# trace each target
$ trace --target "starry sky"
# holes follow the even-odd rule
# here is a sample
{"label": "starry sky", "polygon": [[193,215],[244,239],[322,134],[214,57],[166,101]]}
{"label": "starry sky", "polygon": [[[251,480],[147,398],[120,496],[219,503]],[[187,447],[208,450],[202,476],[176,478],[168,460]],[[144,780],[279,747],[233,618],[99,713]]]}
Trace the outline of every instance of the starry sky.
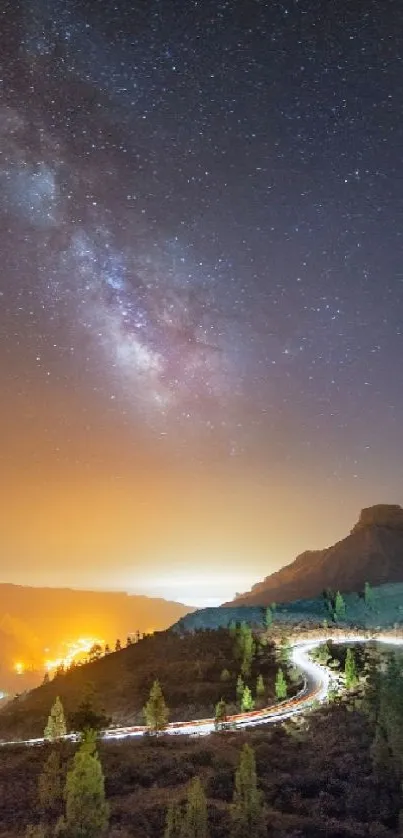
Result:
{"label": "starry sky", "polygon": [[2,581],[137,591],[198,604],[228,599],[308,548],[324,547],[347,533],[364,505],[402,501],[403,342],[402,165],[403,12],[398,0],[282,0],[90,0],[4,0],[0,10],[0,397]]}

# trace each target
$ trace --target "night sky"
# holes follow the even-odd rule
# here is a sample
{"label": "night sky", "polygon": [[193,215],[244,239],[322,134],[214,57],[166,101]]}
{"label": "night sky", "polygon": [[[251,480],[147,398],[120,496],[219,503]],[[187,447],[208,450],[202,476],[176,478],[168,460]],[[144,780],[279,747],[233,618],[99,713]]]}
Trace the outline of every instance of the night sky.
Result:
{"label": "night sky", "polygon": [[0,10],[0,143],[1,537],[4,581],[139,591],[197,603],[228,599],[307,548],[322,547],[347,534],[363,505],[403,501],[403,240],[402,158],[403,14],[399,0],[323,1],[114,0],[9,0]]}

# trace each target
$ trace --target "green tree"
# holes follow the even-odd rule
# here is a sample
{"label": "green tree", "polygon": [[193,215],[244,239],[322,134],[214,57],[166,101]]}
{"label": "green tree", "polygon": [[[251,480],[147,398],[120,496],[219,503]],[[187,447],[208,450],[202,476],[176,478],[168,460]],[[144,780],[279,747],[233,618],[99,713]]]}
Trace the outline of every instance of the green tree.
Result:
{"label": "green tree", "polygon": [[320,645],[315,651],[316,652],[315,656],[317,661],[322,664],[326,666],[330,659],[331,659],[331,655],[327,641],[325,643]]}
{"label": "green tree", "polygon": [[230,673],[228,669],[224,668],[221,673],[220,677],[220,681],[224,683],[228,682],[230,679]]}
{"label": "green tree", "polygon": [[275,692],[276,698],[280,701],[287,697],[287,685],[284,674],[283,670],[280,666],[277,671],[275,682]]}
{"label": "green tree", "polygon": [[189,785],[181,835],[181,838],[208,838],[208,823],[207,804],[204,790],[199,778],[194,778]]}
{"label": "green tree", "polygon": [[237,679],[236,690],[236,698],[238,706],[242,705],[241,704],[245,685],[241,674],[239,674]]}
{"label": "green tree", "polygon": [[244,676],[247,677],[250,675],[251,668],[256,649],[255,643],[251,629],[248,626],[247,629],[244,633],[243,638],[243,654],[241,667],[241,671]]}
{"label": "green tree", "polygon": [[158,680],[155,680],[151,688],[149,698],[143,710],[146,723],[150,731],[156,733],[165,729],[167,725],[169,714],[169,710],[166,704],[160,684]]}
{"label": "green tree", "polygon": [[231,637],[231,638],[236,639],[237,633],[237,626],[236,622],[233,620],[229,622],[228,630]]}
{"label": "green tree", "polygon": [[345,617],[346,610],[345,603],[340,591],[337,591],[334,602],[334,613],[337,619],[341,619]]}
{"label": "green tree", "polygon": [[57,696],[51,710],[44,732],[44,738],[49,741],[54,741],[66,735],[66,724],[62,702],[58,696]]}
{"label": "green tree", "polygon": [[268,628],[272,625],[273,621],[273,614],[272,609],[268,605],[265,611],[265,613],[264,620],[266,628]]}
{"label": "green tree", "polygon": [[366,581],[364,587],[364,599],[365,603],[369,608],[373,603],[373,591],[368,581]]}
{"label": "green tree", "polygon": [[183,820],[181,806],[176,803],[171,803],[168,808],[166,818],[164,834],[164,838],[182,838],[182,832]]}
{"label": "green tree", "polygon": [[61,765],[60,754],[57,748],[53,748],[45,762],[38,781],[38,799],[40,812],[47,823],[54,821],[62,814],[63,796],[63,773]]}
{"label": "green tree", "polygon": [[265,687],[263,677],[260,673],[257,678],[256,685],[256,696],[258,699],[262,699],[264,697],[265,693]]}
{"label": "green tree", "polygon": [[244,686],[241,703],[241,708],[242,712],[248,712],[254,709],[255,705],[250,688],[248,686]]}
{"label": "green tree", "polygon": [[83,732],[86,730],[93,730],[100,731],[105,729],[110,725],[111,719],[107,717],[103,710],[99,708],[96,697],[94,687],[92,683],[88,683],[84,689],[81,700],[76,710],[70,714],[69,718],[71,730],[78,732]]}
{"label": "green tree", "polygon": [[289,663],[291,656],[291,645],[289,639],[284,633],[281,638],[277,653],[277,657],[280,663],[286,665]]}
{"label": "green tree", "polygon": [[231,812],[232,825],[231,838],[262,838],[266,835],[265,812],[261,793],[257,786],[257,781],[255,757],[253,749],[246,743],[241,752],[240,761],[235,776],[235,787]]}
{"label": "green tree", "polygon": [[67,775],[64,793],[65,801],[65,816],[58,831],[66,834],[69,838],[99,838],[107,832],[109,818],[109,807],[105,799],[104,778],[101,764],[96,749],[96,731],[87,731],[84,735],[81,743],[73,759],[72,765]]}
{"label": "green tree", "polygon": [[356,661],[354,652],[352,648],[348,648],[346,655],[344,672],[345,674],[345,680],[347,689],[352,689],[356,687],[358,683],[358,677],[357,672]]}
{"label": "green tree", "polygon": [[227,706],[225,701],[222,697],[221,700],[217,704],[215,710],[215,730],[222,730],[227,722]]}

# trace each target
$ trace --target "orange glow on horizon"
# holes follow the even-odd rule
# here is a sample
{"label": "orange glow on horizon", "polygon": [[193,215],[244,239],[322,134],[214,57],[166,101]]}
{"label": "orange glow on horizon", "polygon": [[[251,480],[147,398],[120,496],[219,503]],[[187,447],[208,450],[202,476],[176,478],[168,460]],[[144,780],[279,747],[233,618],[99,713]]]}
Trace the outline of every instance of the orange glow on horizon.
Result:
{"label": "orange glow on horizon", "polygon": [[20,675],[24,674],[25,670],[25,664],[19,661],[14,664],[14,669],[16,673],[16,674]]}
{"label": "orange glow on horizon", "polygon": [[61,666],[68,668],[73,662],[86,661],[89,652],[95,644],[100,645],[103,650],[104,645],[104,641],[97,638],[81,637],[76,640],[64,643],[65,650],[61,655],[54,659],[49,659],[45,660],[45,668],[47,672],[52,672]]}

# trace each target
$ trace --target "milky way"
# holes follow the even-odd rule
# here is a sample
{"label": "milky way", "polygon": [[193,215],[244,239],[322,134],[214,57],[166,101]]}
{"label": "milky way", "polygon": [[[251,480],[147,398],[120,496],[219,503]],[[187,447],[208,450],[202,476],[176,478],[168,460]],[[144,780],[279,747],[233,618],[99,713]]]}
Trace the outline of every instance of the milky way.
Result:
{"label": "milky way", "polygon": [[[123,2],[98,4],[35,0],[21,6],[3,5],[3,66],[0,175],[6,330],[21,337],[30,362],[67,391],[75,390],[78,368],[88,392],[94,391],[130,424],[142,423],[151,434],[181,441],[220,437],[227,456],[258,448],[265,457],[344,444],[351,475],[358,475],[375,443],[380,421],[396,429],[403,410],[400,387],[402,351],[401,195],[397,184],[403,143],[398,82],[402,80],[401,55],[391,12],[401,15],[397,2],[390,2],[388,16],[377,2],[346,4],[345,15],[338,15],[324,3],[154,2],[138,8]],[[337,477],[341,467],[332,456],[326,468]]]}

